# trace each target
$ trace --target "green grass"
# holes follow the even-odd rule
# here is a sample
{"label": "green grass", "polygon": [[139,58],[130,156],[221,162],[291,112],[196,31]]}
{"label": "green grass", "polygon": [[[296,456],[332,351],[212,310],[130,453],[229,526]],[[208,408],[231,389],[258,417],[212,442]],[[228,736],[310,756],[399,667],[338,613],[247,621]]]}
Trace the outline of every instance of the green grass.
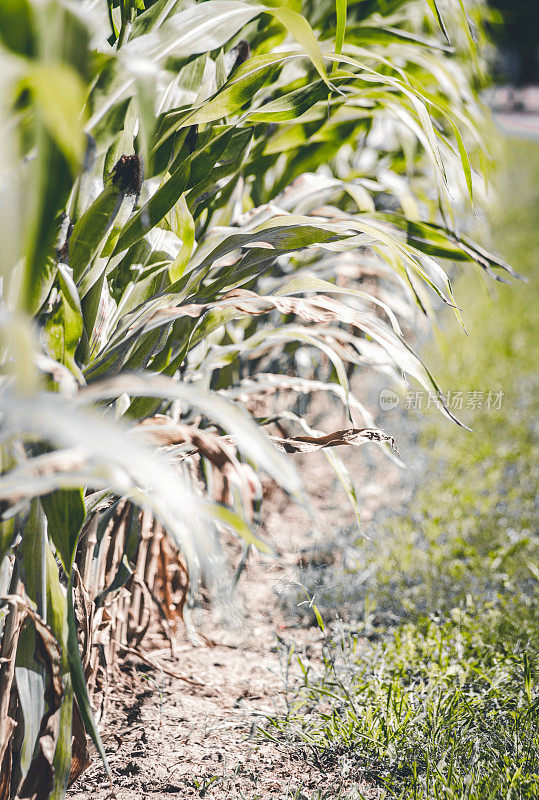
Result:
{"label": "green grass", "polygon": [[454,610],[451,621],[443,623],[432,621],[402,626],[387,640],[368,647],[360,635],[348,635],[326,646],[323,674],[315,679],[308,676],[283,730],[320,769],[386,789],[381,797],[418,798],[475,798],[534,798],[539,790],[539,775],[535,774],[539,752],[539,734],[536,723],[537,705],[533,692],[532,656],[525,640],[500,636],[500,618],[492,614],[486,627],[480,626],[473,610],[465,613]]}
{"label": "green grass", "polygon": [[[501,409],[462,410],[462,419],[474,429],[472,434],[433,415],[420,441],[430,452],[427,476],[411,502],[408,513],[388,521],[380,547],[367,551],[374,574],[363,623],[346,633],[325,637],[323,670],[305,667],[304,681],[285,720],[273,720],[268,732],[291,742],[323,768],[379,787],[380,797],[485,800],[539,797],[538,653],[539,629],[536,607],[538,568],[535,501],[537,447],[532,428],[537,412],[537,365],[534,354],[539,332],[534,302],[537,292],[539,146],[511,141],[508,146],[508,172],[497,176],[503,207],[493,214],[495,245],[531,282],[497,289],[498,298],[477,291],[477,275],[465,274],[456,283],[456,297],[464,308],[468,336],[448,325],[426,354],[428,363],[444,364],[440,380],[446,391],[503,391]],[[383,629],[379,622],[389,608],[400,625]]]}

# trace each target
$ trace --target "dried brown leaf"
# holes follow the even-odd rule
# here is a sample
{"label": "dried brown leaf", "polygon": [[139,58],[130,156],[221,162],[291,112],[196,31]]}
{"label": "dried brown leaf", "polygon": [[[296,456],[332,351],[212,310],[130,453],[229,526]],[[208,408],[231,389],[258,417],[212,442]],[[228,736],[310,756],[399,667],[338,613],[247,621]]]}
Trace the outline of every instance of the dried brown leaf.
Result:
{"label": "dried brown leaf", "polygon": [[0,800],[10,800],[11,777],[12,761],[12,740],[11,736],[16,723],[8,716],[6,726],[4,730],[4,735],[8,737],[2,760],[0,762]]}
{"label": "dried brown leaf", "polygon": [[70,787],[76,780],[88,767],[91,763],[91,759],[88,750],[86,733],[84,727],[76,701],[75,700],[73,706],[72,729],[72,753],[70,773],[68,783]]}
{"label": "dried brown leaf", "polygon": [[[161,418],[154,418],[141,423],[140,427],[162,445],[170,445],[188,443],[193,447],[181,453],[184,458],[196,451],[205,455],[209,452],[226,453],[226,445],[235,443],[233,437],[229,436],[220,437],[215,434],[185,425],[179,425],[166,417]],[[332,432],[321,436],[300,436],[287,438],[274,436],[268,436],[279,450],[290,453],[299,452],[311,452],[324,448],[340,446],[359,446],[368,442],[389,443],[394,452],[398,452],[394,437],[376,428],[351,428]],[[157,419],[158,425],[154,425]]]}
{"label": "dried brown leaf", "polygon": [[197,318],[207,311],[217,308],[231,308],[241,313],[255,316],[264,314],[274,308],[283,314],[293,313],[308,322],[317,323],[325,323],[337,320],[352,324],[357,324],[356,315],[353,309],[338,301],[323,295],[310,298],[292,297],[261,296],[251,291],[243,289],[234,289],[226,294],[219,300],[204,304],[191,303],[172,309],[164,309],[157,312],[148,322],[160,319],[173,319],[183,316]]}
{"label": "dried brown leaf", "polygon": [[59,732],[60,718],[60,711],[64,693],[61,671],[61,654],[60,647],[51,629],[27,603],[23,598],[17,595],[9,595],[0,601],[1,605],[8,604],[15,607],[21,614],[21,620],[30,619],[35,627],[36,636],[35,657],[42,665],[48,677],[45,694],[47,710],[42,720],[34,755],[27,773],[16,795],[16,800],[47,800],[54,786],[54,776],[53,761]]}
{"label": "dried brown leaf", "polygon": [[242,463],[237,459],[235,446],[231,437],[224,437],[197,427],[177,423],[164,415],[157,415],[151,419],[145,420],[136,427],[153,442],[161,446],[190,445],[178,455],[181,460],[195,453],[209,460],[214,468],[214,494],[217,501],[223,503],[231,503],[233,485],[239,486],[243,507],[249,518],[253,517],[253,502],[261,493],[260,483],[253,469],[247,464]]}
{"label": "dried brown leaf", "polygon": [[310,452],[325,448],[340,446],[360,446],[368,442],[388,442],[394,451],[398,452],[394,437],[386,434],[381,430],[373,428],[358,429],[353,428],[336,431],[323,436],[300,436],[288,438],[282,438],[274,436],[270,437],[276,447],[281,450],[288,453],[303,452]]}

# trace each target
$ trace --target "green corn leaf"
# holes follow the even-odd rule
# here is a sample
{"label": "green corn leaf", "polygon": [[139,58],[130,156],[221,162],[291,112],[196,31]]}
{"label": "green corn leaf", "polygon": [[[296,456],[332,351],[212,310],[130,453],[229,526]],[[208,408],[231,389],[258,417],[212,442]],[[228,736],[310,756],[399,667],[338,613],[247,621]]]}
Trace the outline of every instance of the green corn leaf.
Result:
{"label": "green corn leaf", "polygon": [[137,16],[132,26],[131,39],[136,39],[141,35],[150,31],[158,28],[172,15],[188,5],[188,0],[158,0],[148,7],[147,10]]}
{"label": "green corn leaf", "polygon": [[35,31],[33,30],[32,7],[29,0],[19,0],[19,2],[8,2],[0,4],[0,38],[4,46],[10,50],[22,56],[32,56],[35,52]]}
{"label": "green corn leaf", "polygon": [[155,103],[158,73],[156,69],[151,65],[146,65],[145,69],[139,68],[135,83],[139,125],[140,153],[142,157],[143,164],[148,164],[150,160],[150,156],[151,144],[156,122],[155,109]]}
{"label": "green corn leaf", "polygon": [[438,8],[437,0],[426,0],[429,7],[435,16],[448,44],[451,44],[449,36],[442,16]]}
{"label": "green corn leaf", "polygon": [[[17,659],[15,673],[24,721],[24,736],[21,755],[21,770],[24,778],[30,766],[39,732],[42,718],[45,712],[45,701],[44,697],[46,678],[42,666],[35,660],[34,655],[36,645],[34,628],[29,625],[22,632],[17,651]],[[20,565],[26,593],[40,617],[47,621],[47,559],[46,524],[38,499],[31,502],[27,521],[23,533],[20,557]]]}
{"label": "green corn leaf", "polygon": [[[228,196],[225,191],[228,184],[241,170],[249,154],[254,131],[251,127],[245,128],[241,127],[234,130],[231,138],[225,149],[219,157],[219,161],[206,178],[198,182],[189,193],[187,197],[187,204],[192,210],[196,210],[197,215],[202,211],[198,207],[201,202],[215,210],[227,202]],[[218,202],[216,197],[220,193]]]}
{"label": "green corn leaf", "polygon": [[337,25],[335,35],[335,52],[339,55],[342,51],[346,28],[347,6],[347,0],[336,0]]}
{"label": "green corn leaf", "polygon": [[67,600],[59,576],[55,558],[48,545],[46,549],[47,569],[47,617],[55,636],[61,647],[61,669],[64,692],[60,714],[59,732],[53,762],[55,780],[54,788],[49,800],[64,800],[71,768],[72,738],[73,691],[68,656],[68,635]]}
{"label": "green corn leaf", "polygon": [[82,490],[59,490],[49,495],[43,496],[41,502],[47,518],[49,534],[56,548],[66,575],[70,575],[78,541],[80,531],[85,518],[85,510]]}
{"label": "green corn leaf", "polygon": [[61,290],[58,296],[58,308],[54,314],[48,318],[43,330],[43,336],[49,352],[58,362],[67,366],[76,377],[81,377],[80,370],[75,360],[75,355],[83,330],[83,323],[79,297],[68,269],[65,265],[59,264],[58,275]]}
{"label": "green corn leaf", "polygon": [[108,291],[108,287],[106,277],[106,272],[103,268],[101,275],[86,293],[81,302],[81,309],[83,318],[84,332],[81,342],[77,351],[77,356],[81,363],[86,363],[93,357],[96,346],[97,332],[99,320],[99,310],[102,304],[103,293]]}
{"label": "green corn leaf", "polygon": [[[74,280],[78,284],[94,272],[92,267],[96,258],[103,248],[110,230],[124,200],[124,193],[119,185],[110,180],[99,196],[77,222],[74,227],[69,243],[69,263],[73,273]],[[102,269],[98,273],[95,277],[96,281]]]}
{"label": "green corn leaf", "polygon": [[324,82],[331,88],[325,67],[322,53],[315,35],[307,19],[297,12],[289,8],[283,7],[270,7],[262,7],[267,13],[272,14],[295,39],[302,47],[309,57]]}
{"label": "green corn leaf", "polygon": [[46,536],[46,523],[41,506],[37,499],[31,502],[22,540],[22,550],[21,567],[24,577],[24,583],[29,599],[34,603],[38,613],[43,620],[47,620]]}
{"label": "green corn leaf", "polygon": [[3,562],[3,559],[8,553],[14,541],[17,534],[16,518],[13,518],[0,522],[0,566]]}
{"label": "green corn leaf", "polygon": [[216,95],[191,114],[182,124],[185,125],[200,124],[212,122],[235,113],[240,110],[242,106],[251,101],[257,92],[272,79],[278,69],[294,56],[285,53],[253,57],[249,59],[237,69]]}
{"label": "green corn leaf", "polygon": [[182,277],[191,256],[194,244],[195,228],[194,221],[183,195],[182,196],[172,212],[171,226],[182,242],[181,248],[178,254],[174,260],[168,267],[168,273],[172,283]]}
{"label": "green corn leaf", "polygon": [[[17,534],[19,525],[17,516],[0,522],[0,569],[2,568],[3,562],[11,547]],[[0,473],[5,474],[15,467],[20,461],[20,454],[17,453],[17,449],[8,444],[3,443],[0,447]]]}
{"label": "green corn leaf", "polygon": [[73,700],[74,696],[71,676],[68,672],[62,676],[64,692],[60,714],[59,734],[54,755],[53,765],[55,778],[54,788],[48,800],[64,800],[66,793],[71,770],[72,748],[72,734]]}
{"label": "green corn leaf", "polygon": [[77,629],[73,605],[73,588],[74,572],[72,571],[69,579],[67,592],[68,647],[67,651],[73,689],[86,732],[90,735],[101,758],[108,778],[112,786],[112,776],[107,758],[93,714],[88,695],[85,677],[80,655],[77,634]]}
{"label": "green corn leaf", "polygon": [[225,127],[225,129],[217,129],[215,137],[211,139],[202,149],[195,151],[190,158],[190,170],[187,188],[190,189],[198,184],[208,176],[218,160],[225,151],[234,133],[234,128],[230,127]]}
{"label": "green corn leaf", "polygon": [[[259,122],[274,123],[295,120],[311,108],[314,104],[327,98],[328,94],[328,88],[324,81],[320,80],[281,96],[264,104],[259,108],[248,113],[249,122]],[[336,76],[332,74],[332,81],[337,83]]]}
{"label": "green corn leaf", "polygon": [[[32,178],[31,190],[33,194],[31,213],[26,221],[25,264],[22,279],[20,305],[30,313],[36,312],[42,299],[43,284],[49,272],[48,257],[52,249],[57,233],[56,217],[65,206],[69,193],[71,178],[71,169],[63,154],[45,128],[39,123],[37,133],[38,144],[35,169]],[[49,179],[54,174],[54,180]]]}
{"label": "green corn leaf", "polygon": [[21,634],[18,642],[15,671],[15,677],[21,710],[24,723],[24,736],[20,753],[20,765],[22,777],[26,776],[31,763],[41,724],[42,718],[45,712],[45,702],[44,697],[46,686],[46,679],[42,667],[35,661],[34,656],[36,644],[35,639],[35,632],[32,626],[27,625]]}
{"label": "green corn leaf", "polygon": [[[453,52],[451,47],[440,43],[432,39],[427,39],[415,32],[397,28],[389,25],[381,25],[374,21],[367,19],[358,24],[347,25],[346,31],[349,44],[364,45],[368,44],[377,45],[384,45],[392,43],[404,43],[417,45],[431,49],[447,52]],[[379,55],[371,51],[368,55],[375,58]]]}
{"label": "green corn leaf", "polygon": [[32,95],[36,106],[50,135],[64,155],[74,174],[80,169],[86,148],[86,140],[84,134],[85,115],[83,111],[86,99],[85,87],[76,72],[67,65],[39,63],[28,68],[25,74],[23,83]]}

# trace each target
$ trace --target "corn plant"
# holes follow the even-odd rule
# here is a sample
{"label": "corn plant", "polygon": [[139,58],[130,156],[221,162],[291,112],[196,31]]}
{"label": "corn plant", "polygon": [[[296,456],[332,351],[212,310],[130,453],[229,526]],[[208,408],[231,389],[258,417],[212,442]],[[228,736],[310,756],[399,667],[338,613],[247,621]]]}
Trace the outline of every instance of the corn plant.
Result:
{"label": "corn plant", "polygon": [[[249,547],[269,548],[255,533],[261,495],[258,474],[264,472],[304,503],[302,484],[287,454],[323,448],[355,505],[353,484],[333,448],[374,441],[389,451],[394,439],[380,430],[349,387],[353,370],[370,367],[410,378],[440,396],[441,411],[451,417],[432,374],[411,347],[418,315],[434,316],[438,301],[457,309],[444,262],[469,262],[500,281],[511,269],[467,239],[466,218],[484,191],[487,121],[476,95],[485,73],[482,5],[454,3],[443,18],[434,0],[249,2],[245,0],[9,0],[0,6],[0,212],[2,296],[0,310],[1,380],[0,575],[1,599],[0,724],[0,797],[60,798],[86,763],[85,730],[107,764],[93,712],[99,712],[98,689],[123,653],[140,650],[158,607],[164,632],[180,616],[195,638],[188,611],[200,577],[219,592],[230,576],[218,546],[218,533],[229,530]],[[249,413],[255,400],[284,390],[289,397],[329,392],[343,405],[350,424],[344,431],[313,431],[302,415],[279,407],[275,415],[301,431],[295,435],[269,433],[268,420]]]}

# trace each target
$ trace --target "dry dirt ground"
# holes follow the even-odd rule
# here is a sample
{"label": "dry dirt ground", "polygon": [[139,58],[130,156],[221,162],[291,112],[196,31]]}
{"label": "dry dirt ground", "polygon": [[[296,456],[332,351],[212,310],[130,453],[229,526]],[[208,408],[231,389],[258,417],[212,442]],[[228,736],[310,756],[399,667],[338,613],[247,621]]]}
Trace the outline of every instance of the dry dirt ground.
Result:
{"label": "dry dirt ground", "polygon": [[[221,800],[228,798],[299,798],[353,796],[356,788],[366,799],[379,797],[379,790],[362,781],[361,775],[343,776],[337,767],[332,771],[321,770],[302,753],[263,738],[259,732],[267,717],[286,710],[287,684],[296,680],[293,662],[287,675],[287,654],[290,644],[308,661],[319,658],[321,635],[307,604],[291,611],[290,596],[301,602],[301,588],[294,586],[304,568],[317,566],[317,559],[338,564],[342,553],[328,545],[335,537],[336,529],[351,531],[352,540],[359,534],[354,512],[322,452],[293,456],[315,511],[315,522],[282,491],[268,484],[263,509],[262,534],[280,554],[278,559],[252,553],[236,591],[243,618],[227,629],[207,608],[198,614],[197,629],[208,642],[195,648],[182,630],[176,635],[174,660],[165,642],[148,654],[163,670],[151,669],[136,658],[125,663],[117,681],[109,688],[106,717],[101,727],[118,800],[163,800],[172,796]],[[364,527],[389,504],[396,506],[407,491],[400,468],[392,463],[374,444],[340,450],[357,488]],[[81,800],[102,800],[111,796],[110,787],[98,758],[94,754],[92,764],[70,790],[69,796]],[[321,407],[314,424],[328,431],[345,426],[342,409]],[[279,595],[287,592],[288,603],[279,602]]]}

